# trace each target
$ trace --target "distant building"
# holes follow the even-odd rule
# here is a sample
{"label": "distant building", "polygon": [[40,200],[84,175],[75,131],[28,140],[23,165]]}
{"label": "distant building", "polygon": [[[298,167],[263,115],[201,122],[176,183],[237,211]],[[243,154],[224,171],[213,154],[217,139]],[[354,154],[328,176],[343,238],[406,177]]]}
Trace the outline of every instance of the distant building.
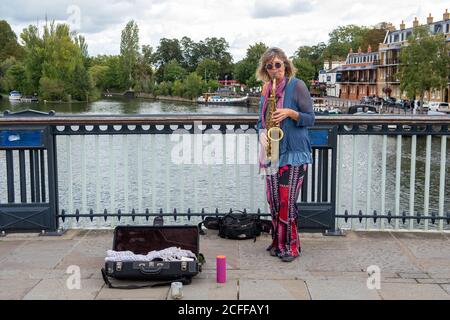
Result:
{"label": "distant building", "polygon": [[[360,47],[357,53],[354,53],[351,48],[344,64],[338,67],[333,70],[336,75],[336,82],[340,84],[340,98],[358,100],[365,96],[377,95],[377,67],[379,59],[379,52],[372,52],[370,45],[366,53],[363,53]],[[339,79],[336,74],[341,74]]]}
{"label": "distant building", "polygon": [[[400,25],[400,29],[397,31],[393,25],[387,32],[383,43],[380,44],[379,49],[378,81],[377,90],[377,96],[384,96],[383,88],[388,87],[391,89],[391,97],[407,99],[406,98],[405,94],[400,92],[400,84],[399,79],[394,76],[398,71],[399,55],[401,47],[407,43],[406,39],[412,34],[413,28],[419,26],[419,22],[416,17],[411,28],[405,28],[405,25],[403,21]],[[430,14],[427,18],[427,24],[432,34],[443,32],[446,36],[447,42],[450,42],[450,22],[448,10],[447,9],[443,15],[443,19],[439,21],[433,22],[433,18]],[[434,90],[425,93],[425,100],[450,102],[449,92],[450,90],[450,79],[448,85],[448,86],[442,90]]]}
{"label": "distant building", "polygon": [[319,71],[319,83],[326,85],[327,96],[340,97],[341,89],[340,78],[341,80],[341,74],[338,70],[339,67],[343,65],[346,61],[334,61],[330,62],[325,62],[323,69]]}

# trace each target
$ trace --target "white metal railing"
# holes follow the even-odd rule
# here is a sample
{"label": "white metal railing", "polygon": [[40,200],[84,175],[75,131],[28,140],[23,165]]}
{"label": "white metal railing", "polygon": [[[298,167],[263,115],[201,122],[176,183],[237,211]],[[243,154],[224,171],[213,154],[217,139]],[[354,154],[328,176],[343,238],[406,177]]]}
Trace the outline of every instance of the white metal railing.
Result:
{"label": "white metal railing", "polygon": [[[385,135],[346,135],[338,137],[338,151],[337,210],[337,215],[350,214],[357,214],[363,207],[365,200],[365,210],[364,215],[372,214],[375,209],[378,214],[386,214],[390,211],[397,217],[406,212],[408,216],[419,212],[424,217],[430,217],[431,206],[436,211],[438,217],[445,217],[450,210],[450,200],[449,193],[450,179],[448,179],[450,165],[448,157],[449,151],[447,147],[447,135],[437,136],[421,136],[420,147],[425,159],[421,172],[417,175],[417,158],[418,139],[417,135],[389,137]],[[376,224],[370,219],[363,218],[363,223],[359,223],[358,218],[351,218],[345,223],[343,218],[337,218],[337,227],[344,229],[368,229],[383,230],[387,229],[400,230],[436,230],[441,231],[450,230],[449,225],[443,220],[438,220],[433,226],[428,219],[422,219],[420,225],[413,219],[408,220],[404,225],[400,219],[393,219],[389,226],[385,219],[378,219]],[[366,153],[363,160],[365,167],[357,164],[362,161],[358,156],[358,150],[365,144]],[[347,155],[347,161],[351,160],[351,170],[346,169],[344,155],[351,152],[351,157]],[[366,181],[365,190],[358,188],[358,183],[361,179]],[[378,140],[382,150],[373,149],[374,139]],[[382,175],[374,181],[373,174],[374,169]],[[351,197],[345,200],[344,193],[351,189]],[[378,153],[374,163],[381,163],[380,167],[374,165],[373,153]],[[407,162],[409,157],[409,168],[402,168]],[[396,153],[388,152],[388,145]],[[422,187],[417,184],[419,178]],[[409,185],[409,190],[403,186]],[[423,158],[421,154],[420,163]]]}

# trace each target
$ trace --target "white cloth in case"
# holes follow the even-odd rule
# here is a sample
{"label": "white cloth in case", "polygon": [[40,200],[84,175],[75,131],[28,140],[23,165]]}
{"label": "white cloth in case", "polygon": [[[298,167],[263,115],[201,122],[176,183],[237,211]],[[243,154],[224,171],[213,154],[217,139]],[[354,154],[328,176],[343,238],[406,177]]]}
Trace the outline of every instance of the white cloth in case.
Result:
{"label": "white cloth in case", "polygon": [[131,251],[121,251],[107,250],[107,255],[105,259],[106,262],[111,261],[120,261],[124,262],[129,261],[152,261],[157,259],[161,259],[163,261],[194,261],[196,258],[195,254],[189,250],[184,250],[178,247],[171,247],[161,250],[157,250],[151,251],[146,255],[139,254],[135,254]]}

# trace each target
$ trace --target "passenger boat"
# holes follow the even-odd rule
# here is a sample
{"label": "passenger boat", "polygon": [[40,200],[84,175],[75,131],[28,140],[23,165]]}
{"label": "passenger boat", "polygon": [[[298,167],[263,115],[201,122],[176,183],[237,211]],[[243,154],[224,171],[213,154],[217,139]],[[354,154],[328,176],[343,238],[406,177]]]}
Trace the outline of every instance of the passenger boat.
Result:
{"label": "passenger boat", "polygon": [[223,104],[242,105],[246,105],[248,102],[248,96],[234,97],[229,97],[218,95],[215,93],[206,93],[199,97],[198,96],[197,102],[203,104]]}

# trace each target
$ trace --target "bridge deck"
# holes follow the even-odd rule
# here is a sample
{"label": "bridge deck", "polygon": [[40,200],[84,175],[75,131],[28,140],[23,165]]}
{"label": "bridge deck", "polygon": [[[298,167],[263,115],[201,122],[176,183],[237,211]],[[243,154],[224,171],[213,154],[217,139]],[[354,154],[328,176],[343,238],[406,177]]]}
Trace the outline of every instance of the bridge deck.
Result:
{"label": "bridge deck", "polygon": [[[450,233],[350,232],[344,237],[325,237],[320,234],[301,234],[303,256],[291,263],[282,262],[264,251],[271,239],[266,235],[259,237],[255,243],[251,240],[237,241],[218,238],[217,231],[210,231],[207,235],[201,237],[200,248],[207,260],[203,272],[193,279],[192,285],[184,286],[184,299],[280,299],[284,300],[293,299],[450,299]],[[100,273],[106,250],[112,246],[112,230],[70,230],[61,237],[40,237],[35,234],[10,234],[0,240],[0,299],[170,299],[169,287],[165,287],[131,290],[106,289]],[[215,255],[227,255],[228,269],[228,282],[222,286],[215,283]],[[66,284],[69,276],[66,272],[70,265],[78,265],[81,270],[81,289],[69,290]],[[367,289],[367,268],[372,265],[379,266],[381,273],[380,289]]]}

